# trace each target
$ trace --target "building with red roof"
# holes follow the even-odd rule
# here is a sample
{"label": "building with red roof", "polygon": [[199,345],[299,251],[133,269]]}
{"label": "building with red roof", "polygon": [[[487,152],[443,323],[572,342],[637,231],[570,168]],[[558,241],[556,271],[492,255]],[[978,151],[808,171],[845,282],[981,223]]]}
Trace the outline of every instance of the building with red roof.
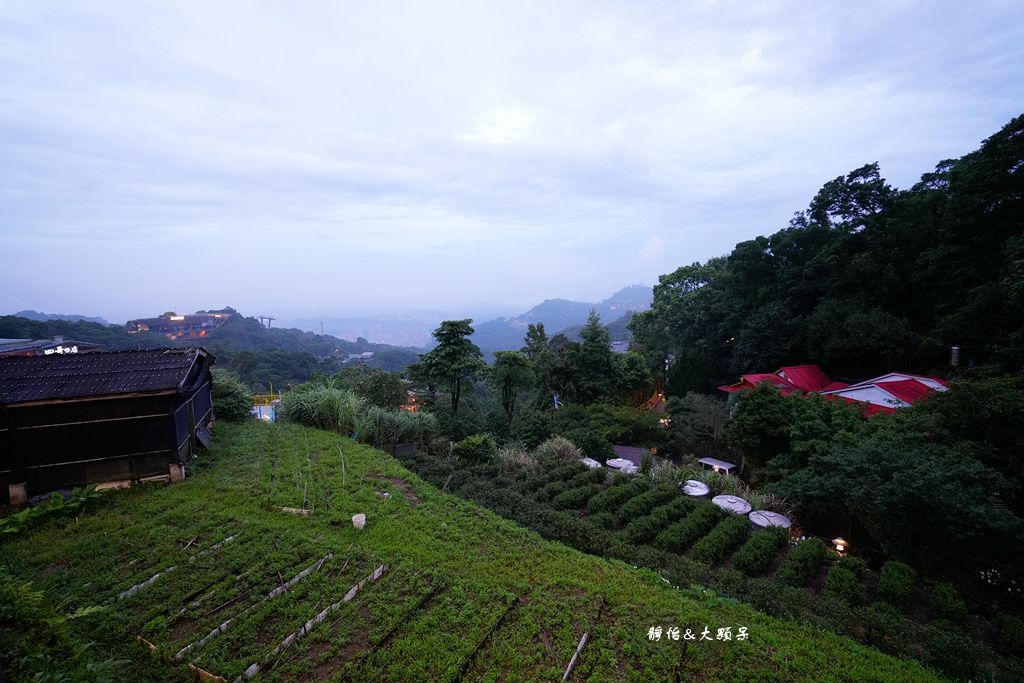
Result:
{"label": "building with red roof", "polygon": [[783,395],[816,393],[830,399],[862,404],[864,415],[869,416],[882,412],[891,413],[897,409],[906,407],[933,393],[947,391],[948,387],[942,380],[930,377],[897,372],[890,373],[854,384],[834,382],[816,365],[784,366],[774,373],[758,373],[741,375],[739,383],[717,387],[723,391],[733,393],[753,388],[762,383],[767,382],[776,387]]}

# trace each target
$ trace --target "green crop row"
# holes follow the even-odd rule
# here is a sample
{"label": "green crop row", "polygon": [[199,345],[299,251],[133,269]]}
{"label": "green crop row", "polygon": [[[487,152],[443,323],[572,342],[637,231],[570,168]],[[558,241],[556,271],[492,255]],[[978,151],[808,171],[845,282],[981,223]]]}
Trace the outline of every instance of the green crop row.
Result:
{"label": "green crop row", "polygon": [[665,529],[657,536],[655,542],[658,547],[669,552],[680,553],[684,551],[699,538],[710,531],[726,514],[719,508],[712,504],[708,503],[700,505],[686,517]]}
{"label": "green crop row", "polygon": [[727,555],[743,543],[750,533],[750,523],[745,515],[728,517],[697,542],[691,554],[693,559],[712,565],[720,561]]}

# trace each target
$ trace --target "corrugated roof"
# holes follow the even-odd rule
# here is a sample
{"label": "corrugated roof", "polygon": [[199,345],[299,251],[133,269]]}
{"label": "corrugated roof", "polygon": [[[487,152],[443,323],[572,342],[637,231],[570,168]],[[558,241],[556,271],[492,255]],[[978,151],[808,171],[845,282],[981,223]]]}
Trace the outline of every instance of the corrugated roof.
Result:
{"label": "corrugated roof", "polygon": [[885,391],[905,402],[911,404],[933,392],[929,386],[916,379],[905,379],[907,380],[891,381],[885,382],[877,385]]}
{"label": "corrugated roof", "polygon": [[776,373],[786,379],[798,389],[804,392],[816,392],[821,390],[832,382],[817,365],[802,365],[800,366],[791,366],[783,367]]}
{"label": "corrugated roof", "polygon": [[132,393],[156,393],[176,391],[186,378],[194,362],[204,351],[196,346],[183,349],[160,349],[45,356],[0,358],[0,404],[8,404],[50,400],[62,400]]}

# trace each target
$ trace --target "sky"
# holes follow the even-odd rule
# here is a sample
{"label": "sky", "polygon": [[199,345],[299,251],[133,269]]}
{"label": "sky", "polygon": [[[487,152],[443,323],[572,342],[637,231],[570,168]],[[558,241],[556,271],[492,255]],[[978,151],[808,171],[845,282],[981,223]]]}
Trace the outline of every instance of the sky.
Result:
{"label": "sky", "polygon": [[727,253],[737,242],[777,231],[829,180],[876,160],[890,185],[908,188],[940,160],[965,155],[1024,109],[1024,4],[1017,2],[730,2],[662,1],[286,2],[46,2],[10,0],[0,4],[0,314],[25,309],[103,316],[111,321],[230,305],[248,315],[364,314],[423,309],[518,313],[549,297],[599,302],[626,284],[652,284],[676,267]]}

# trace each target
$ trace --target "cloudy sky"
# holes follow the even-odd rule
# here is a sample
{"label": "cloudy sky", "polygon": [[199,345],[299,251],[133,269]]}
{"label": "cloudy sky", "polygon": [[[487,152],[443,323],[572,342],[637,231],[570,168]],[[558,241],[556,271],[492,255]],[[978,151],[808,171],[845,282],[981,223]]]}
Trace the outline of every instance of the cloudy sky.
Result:
{"label": "cloudy sky", "polygon": [[298,315],[424,308],[518,312],[547,297],[600,301],[625,284],[649,283],[682,264],[726,253],[736,242],[780,229],[825,181],[877,160],[890,184],[906,188],[942,159],[964,155],[1024,109],[1024,6],[1019,2],[677,2],[312,2],[56,2],[11,0],[0,4],[0,314],[25,308],[126,318],[231,305],[248,314]]}

